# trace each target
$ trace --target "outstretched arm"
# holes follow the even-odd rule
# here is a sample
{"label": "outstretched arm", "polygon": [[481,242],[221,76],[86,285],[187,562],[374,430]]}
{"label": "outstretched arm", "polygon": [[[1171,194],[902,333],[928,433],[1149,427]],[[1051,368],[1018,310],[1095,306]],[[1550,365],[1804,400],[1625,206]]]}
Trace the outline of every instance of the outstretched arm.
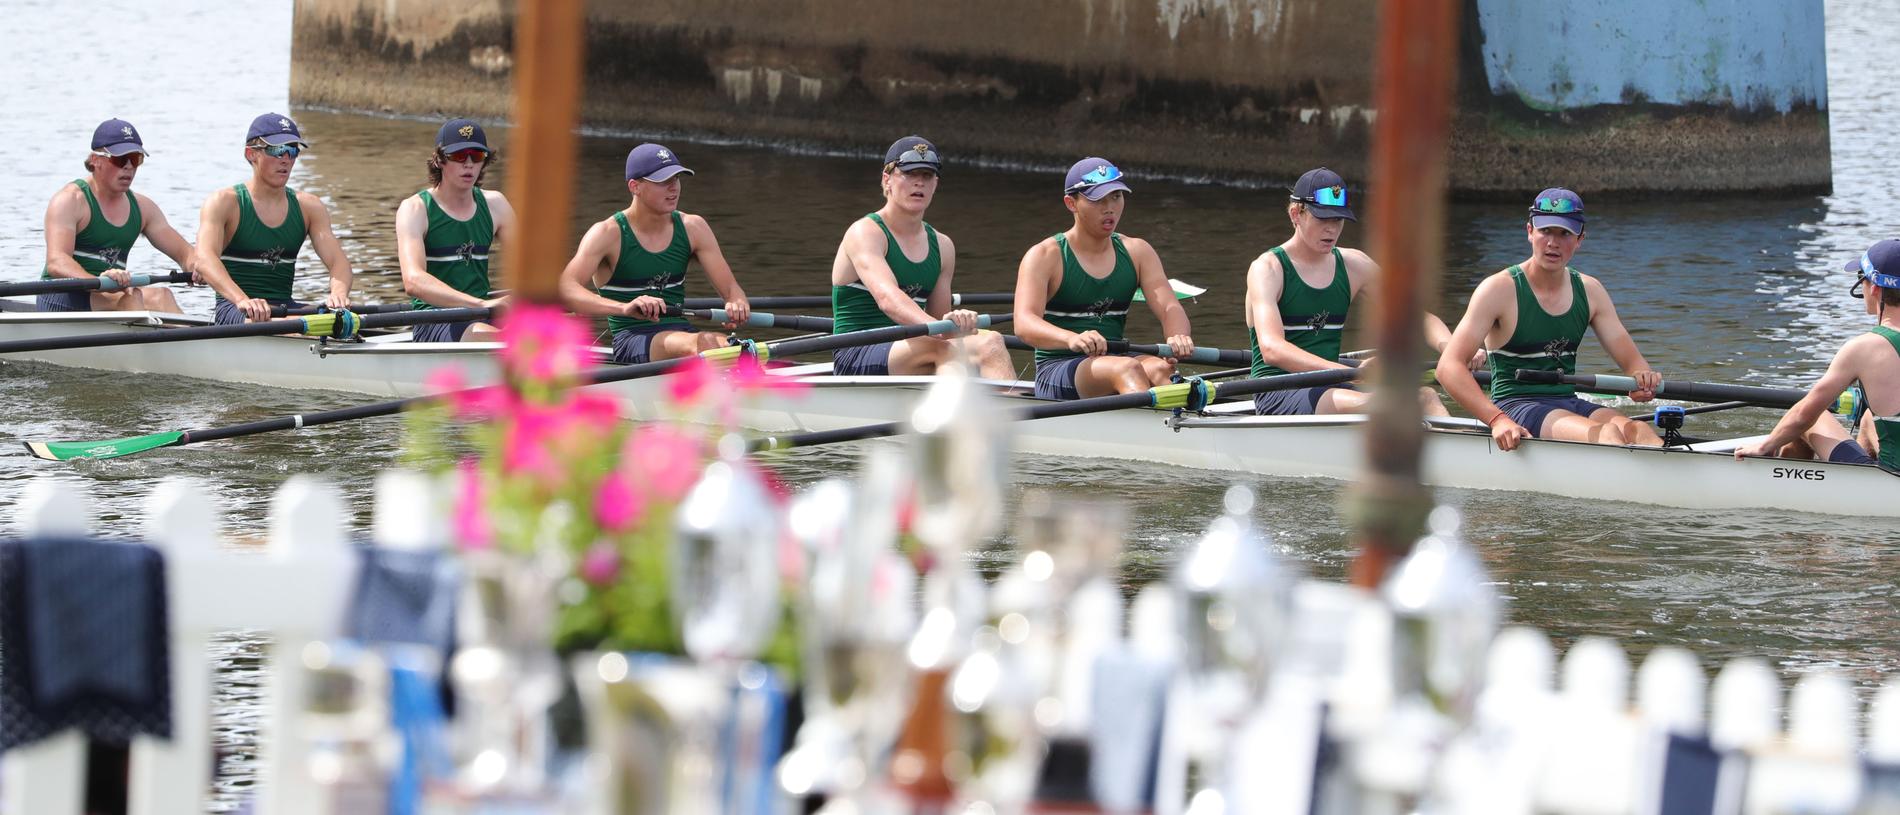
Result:
{"label": "outstretched arm", "polygon": [[235,194],[228,187],[212,193],[201,208],[195,255],[195,272],[200,281],[209,286],[221,297],[235,306],[247,321],[270,320],[270,305],[262,299],[250,297],[237,285],[222,262],[221,255],[227,245],[226,235],[240,215]]}
{"label": "outstretched arm", "polygon": [[353,270],[341,243],[334,234],[328,209],[317,196],[304,192],[298,194],[300,205],[304,214],[308,237],[314,250],[327,269],[330,279],[329,291],[323,304],[333,310],[346,309],[350,304],[350,293],[353,283]]}
{"label": "outstretched arm", "polygon": [[1097,331],[1073,332],[1046,321],[1044,313],[1051,290],[1056,288],[1061,274],[1061,259],[1054,240],[1046,239],[1031,247],[1020,262],[1014,296],[1012,328],[1017,336],[1035,348],[1047,350],[1065,350],[1092,356],[1106,353],[1106,341]]}
{"label": "outstretched arm", "polygon": [[[48,206],[44,220],[44,232],[46,240],[45,267],[53,278],[90,278],[94,276],[80,265],[73,256],[76,246],[76,235],[81,229],[80,220],[89,216],[83,197],[71,183],[55,194]],[[115,276],[108,272],[121,285],[129,284],[129,275],[121,268]]]}
{"label": "outstretched arm", "polygon": [[695,258],[724,303],[724,309],[731,321],[731,325],[743,324],[749,316],[749,301],[722,253],[712,230],[704,218],[697,215],[684,215],[682,221],[686,226]]}
{"label": "outstretched arm", "polygon": [[1635,379],[1640,388],[1630,392],[1631,399],[1640,402],[1654,398],[1654,389],[1660,386],[1662,379],[1660,374],[1652,370],[1617,315],[1613,303],[1602,285],[1595,278],[1585,275],[1583,280],[1591,311],[1591,326],[1605,350],[1627,375]]}
{"label": "outstretched arm", "polygon": [[193,248],[171,224],[158,206],[147,197],[138,194],[143,222],[142,233],[151,244],[178,264],[179,268],[189,274],[194,273],[195,252]]}
{"label": "outstretched arm", "polygon": [[657,319],[663,304],[657,297],[645,296],[623,303],[597,294],[596,289],[611,268],[620,239],[618,227],[612,220],[595,223],[582,238],[575,254],[564,268],[559,283],[559,291],[566,307],[577,314],[600,316],[624,316],[650,320]]}
{"label": "outstretched arm", "polygon": [[1478,384],[1466,361],[1482,347],[1484,339],[1498,323],[1507,308],[1514,304],[1514,292],[1507,277],[1493,275],[1479,284],[1462,319],[1444,348],[1436,368],[1436,375],[1440,385],[1462,407],[1490,427],[1491,435],[1501,450],[1513,450],[1529,433],[1501,410]]}
{"label": "outstretched arm", "polygon": [[1734,455],[1738,460],[1746,456],[1776,456],[1785,445],[1802,438],[1804,434],[1857,378],[1856,345],[1862,338],[1857,338],[1844,345],[1831,362],[1829,368],[1802,399],[1786,412],[1766,438],[1754,444],[1738,447]]}
{"label": "outstretched arm", "polygon": [[[425,244],[428,218],[425,206],[420,197],[412,195],[399,206],[396,219],[397,253],[401,278],[407,294],[437,308],[472,308],[487,305],[481,300],[456,290],[427,271],[426,250]],[[500,222],[497,218],[497,235],[500,235]],[[491,216],[495,214],[491,207]]]}
{"label": "outstretched arm", "polygon": [[1192,354],[1194,346],[1191,336],[1191,322],[1173,292],[1158,254],[1147,241],[1136,238],[1123,238],[1136,269],[1138,284],[1144,294],[1150,309],[1161,325],[1170,350],[1176,359]]}
{"label": "outstretched arm", "polygon": [[[847,231],[843,249],[858,279],[872,295],[880,309],[896,323],[901,325],[930,323],[936,319],[901,289],[884,257],[888,244],[880,229],[868,219],[860,219]],[[943,292],[940,307],[947,311],[949,303],[948,278],[940,275],[938,283]]]}

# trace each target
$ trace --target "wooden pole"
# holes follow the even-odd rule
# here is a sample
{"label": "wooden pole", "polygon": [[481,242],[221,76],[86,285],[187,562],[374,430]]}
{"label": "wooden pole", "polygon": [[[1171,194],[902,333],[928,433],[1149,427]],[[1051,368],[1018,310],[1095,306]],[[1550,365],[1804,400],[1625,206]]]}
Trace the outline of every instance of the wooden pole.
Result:
{"label": "wooden pole", "polygon": [[513,106],[515,130],[508,172],[510,198],[517,211],[517,227],[512,246],[505,248],[506,279],[515,297],[531,302],[559,303],[558,278],[570,252],[569,237],[577,146],[575,135],[582,81],[584,0],[521,0],[515,29]]}
{"label": "wooden pole", "polygon": [[1375,102],[1377,115],[1372,142],[1371,246],[1374,259],[1381,265],[1380,294],[1375,320],[1380,362],[1368,430],[1366,472],[1350,496],[1348,509],[1361,543],[1349,576],[1355,585],[1374,587],[1421,534],[1432,497],[1419,479],[1423,431],[1416,393],[1421,362],[1422,312],[1435,298],[1442,253],[1449,135],[1457,54],[1457,20],[1463,0],[1385,0],[1380,7]]}

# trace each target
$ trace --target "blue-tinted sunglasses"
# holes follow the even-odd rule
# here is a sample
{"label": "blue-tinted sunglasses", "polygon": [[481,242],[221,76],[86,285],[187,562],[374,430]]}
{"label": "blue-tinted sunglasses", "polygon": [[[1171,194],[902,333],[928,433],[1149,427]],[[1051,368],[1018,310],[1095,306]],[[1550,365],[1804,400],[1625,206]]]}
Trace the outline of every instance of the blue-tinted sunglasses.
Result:
{"label": "blue-tinted sunglasses", "polygon": [[274,158],[287,156],[294,159],[300,154],[301,146],[294,144],[277,145],[259,144],[251,146],[267,155]]}
{"label": "blue-tinted sunglasses", "polygon": [[1082,176],[1080,180],[1066,189],[1065,194],[1073,194],[1094,186],[1118,180],[1123,176],[1122,171],[1112,165],[1102,165]]}
{"label": "blue-tinted sunglasses", "polygon": [[1581,211],[1581,205],[1573,199],[1560,197],[1541,197],[1536,200],[1530,212],[1542,214],[1571,214]]}
{"label": "blue-tinted sunglasses", "polygon": [[1343,207],[1348,206],[1348,192],[1341,186],[1333,186],[1314,190],[1308,197],[1302,198],[1296,195],[1292,197],[1294,201],[1326,206]]}

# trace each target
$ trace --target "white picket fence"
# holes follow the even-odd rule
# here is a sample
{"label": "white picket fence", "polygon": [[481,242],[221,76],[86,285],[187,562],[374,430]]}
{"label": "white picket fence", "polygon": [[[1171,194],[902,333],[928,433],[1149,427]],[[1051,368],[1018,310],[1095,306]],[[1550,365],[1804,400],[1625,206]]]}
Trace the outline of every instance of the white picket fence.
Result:
{"label": "white picket fence", "polygon": [[[1707,737],[1717,764],[1718,812],[1892,812],[1869,798],[1869,767],[1900,765],[1900,683],[1883,688],[1873,699],[1865,750],[1857,737],[1862,719],[1855,691],[1843,678],[1822,671],[1805,675],[1786,699],[1773,669],[1758,659],[1738,659],[1721,668],[1711,686],[1695,657],[1679,648],[1656,648],[1633,674],[1626,654],[1611,640],[1587,637],[1573,645],[1560,664],[1546,637],[1530,629],[1508,628],[1492,644],[1484,689],[1475,702],[1472,725],[1454,736],[1411,744],[1418,773],[1400,772],[1406,762],[1380,764],[1380,744],[1398,731],[1379,722],[1364,730],[1367,742],[1346,745],[1362,788],[1389,787],[1395,800],[1426,801],[1429,812],[1643,814],[1661,811],[1667,736]],[[273,640],[267,654],[268,704],[262,714],[256,812],[265,815],[325,812],[323,789],[310,774],[306,740],[296,731],[306,675],[299,656],[307,642],[338,637],[358,558],[348,550],[347,512],[339,491],[319,481],[297,476],[281,487],[271,506],[269,539],[262,551],[242,552],[224,541],[211,502],[188,481],[168,481],[151,496],[143,535],[165,552],[170,606],[174,737],[170,742],[139,738],[132,747],[131,812],[146,815],[203,812],[212,771],[209,637],[236,629],[261,631]],[[79,815],[86,753],[81,737],[69,732],[0,757],[0,813],[7,815]],[[381,546],[419,548],[443,545],[437,494],[421,475],[391,473],[377,481],[374,539]],[[40,482],[32,487],[23,508],[18,534],[88,534],[90,509],[84,496]],[[1375,597],[1337,586],[1309,584],[1300,589],[1341,619],[1371,616],[1390,638],[1392,622]],[[1306,812],[1304,795],[1268,797],[1276,803],[1247,811]],[[1358,623],[1331,628],[1340,638],[1370,630]],[[1279,777],[1295,787],[1312,778],[1296,769]],[[1351,643],[1324,646],[1350,652]]]}
{"label": "white picket fence", "polygon": [[[206,649],[212,635],[241,629],[260,632],[273,640],[265,657],[268,701],[260,723],[257,814],[321,813],[323,796],[308,770],[307,743],[294,732],[306,674],[299,655],[308,642],[339,636],[358,558],[350,549],[347,506],[337,490],[316,479],[294,476],[277,491],[270,510],[268,543],[261,552],[238,551],[222,539],[217,513],[200,488],[185,480],[167,481],[150,495],[143,536],[165,553],[169,610],[173,738],[167,742],[141,736],[132,744],[129,809],[133,815],[173,815],[205,811],[212,771],[211,663]],[[0,813],[7,815],[79,815],[82,811],[86,748],[82,736],[70,731],[0,756]],[[441,545],[441,534],[431,530],[433,493],[427,480],[414,474],[387,473],[377,481],[375,539],[378,545],[409,548]],[[91,502],[84,495],[43,480],[29,487],[20,515],[19,535],[90,534]]]}

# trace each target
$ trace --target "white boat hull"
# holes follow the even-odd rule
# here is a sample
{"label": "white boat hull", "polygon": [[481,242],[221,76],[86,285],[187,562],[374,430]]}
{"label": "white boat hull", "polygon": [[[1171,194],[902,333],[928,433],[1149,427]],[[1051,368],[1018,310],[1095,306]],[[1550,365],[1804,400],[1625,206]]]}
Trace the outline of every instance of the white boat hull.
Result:
{"label": "white boat hull", "polygon": [[[1532,439],[1510,454],[1498,451],[1476,423],[1451,421],[1426,433],[1423,480],[1435,486],[1539,493],[1700,509],[1774,509],[1876,517],[1900,517],[1900,476],[1872,466],[1770,459],[1731,460],[1732,441],[1717,451],[1620,447]],[[1121,410],[1016,424],[1016,449],[1027,454],[1137,461],[1275,476],[1352,479],[1363,467],[1363,417],[1264,417],[1234,414],[1173,419],[1165,410]],[[349,391],[384,397],[412,396],[424,392],[428,374],[444,364],[458,364],[473,385],[496,379],[495,344],[376,342],[324,346],[309,338],[251,337],[202,342],[146,344],[15,354],[6,357],[100,370],[179,375],[276,387]],[[902,418],[932,381],[927,377],[822,377],[828,365],[789,370],[813,386],[799,394],[749,398],[739,411],[739,421],[750,428],[776,434],[837,429]],[[42,314],[0,313],[0,341],[91,332],[129,333],[205,323],[202,319],[140,313]],[[669,416],[662,378],[606,384],[636,419]],[[1030,403],[1028,383],[997,383],[1007,399]]]}

